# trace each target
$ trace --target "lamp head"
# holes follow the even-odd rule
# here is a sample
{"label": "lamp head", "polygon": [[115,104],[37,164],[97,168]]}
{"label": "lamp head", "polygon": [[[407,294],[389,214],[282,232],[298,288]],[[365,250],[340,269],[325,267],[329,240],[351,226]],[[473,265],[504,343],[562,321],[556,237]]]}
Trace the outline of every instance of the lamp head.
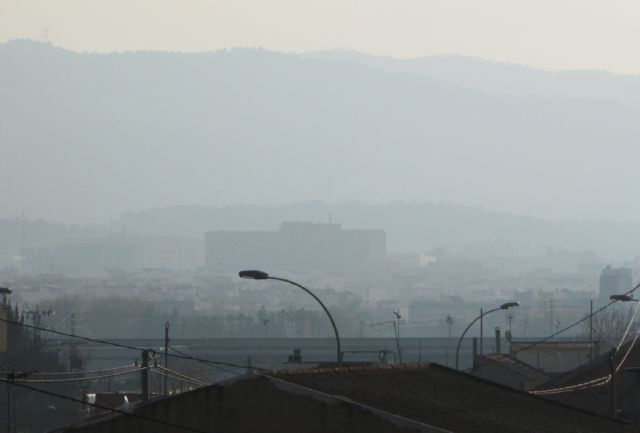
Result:
{"label": "lamp head", "polygon": [[11,294],[12,292],[12,290],[8,288],[4,287],[0,287],[0,294]]}
{"label": "lamp head", "polygon": [[265,272],[257,270],[244,270],[239,272],[239,277],[242,278],[258,280],[264,280],[269,278],[269,274]]}
{"label": "lamp head", "polygon": [[615,294],[610,296],[610,300],[615,301],[627,302],[632,301],[637,301],[633,297],[625,294]]}
{"label": "lamp head", "polygon": [[505,303],[500,306],[500,309],[506,310],[513,307],[517,307],[520,305],[519,302],[515,301],[511,302],[509,302]]}

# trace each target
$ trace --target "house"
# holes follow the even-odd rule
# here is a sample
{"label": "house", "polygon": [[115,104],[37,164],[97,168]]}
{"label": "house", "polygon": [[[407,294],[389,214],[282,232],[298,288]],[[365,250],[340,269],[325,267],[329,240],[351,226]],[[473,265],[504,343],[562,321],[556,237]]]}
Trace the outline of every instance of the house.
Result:
{"label": "house", "polygon": [[624,423],[607,417],[593,414],[434,364],[413,364],[409,365],[380,365],[292,371],[285,370],[253,372],[227,381],[207,386],[175,396],[158,398],[137,406],[130,414],[115,414],[94,418],[57,430],[56,433],[175,433],[187,431],[215,433],[258,432],[298,433],[331,432],[377,432],[476,433],[481,432],[504,433],[536,432],[555,433],[618,433],[635,431]]}

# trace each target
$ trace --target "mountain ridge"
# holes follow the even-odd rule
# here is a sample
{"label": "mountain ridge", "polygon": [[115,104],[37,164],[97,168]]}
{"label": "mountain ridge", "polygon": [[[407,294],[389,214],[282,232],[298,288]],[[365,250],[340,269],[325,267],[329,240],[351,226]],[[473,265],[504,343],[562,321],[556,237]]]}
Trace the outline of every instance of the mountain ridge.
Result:
{"label": "mountain ridge", "polygon": [[4,156],[0,162],[0,215],[29,214],[66,222],[107,222],[127,209],[146,209],[177,203],[254,203],[261,204],[313,200],[374,202],[412,201],[453,202],[552,219],[589,218],[635,219],[639,210],[624,193],[635,181],[635,138],[640,134],[638,112],[618,102],[495,95],[436,78],[355,64],[321,61],[290,54],[276,54],[262,50],[235,50],[206,54],[138,53],[116,54],[78,54],[35,43],[36,53],[16,43],[0,45],[0,144]]}

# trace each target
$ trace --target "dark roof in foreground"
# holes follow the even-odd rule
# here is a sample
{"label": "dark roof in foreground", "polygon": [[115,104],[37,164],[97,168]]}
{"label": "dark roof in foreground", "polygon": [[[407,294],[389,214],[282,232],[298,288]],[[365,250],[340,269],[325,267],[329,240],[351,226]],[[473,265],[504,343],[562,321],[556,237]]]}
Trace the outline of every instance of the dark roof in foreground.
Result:
{"label": "dark roof in foreground", "polygon": [[621,422],[567,406],[484,380],[435,364],[414,364],[394,366],[377,365],[364,367],[351,367],[336,369],[262,371],[264,375],[332,395],[337,395],[368,406],[457,433],[476,433],[480,432],[503,433],[537,432],[552,433],[611,433],[636,431]]}
{"label": "dark roof in foreground", "polygon": [[529,380],[533,383],[541,384],[549,381],[549,376],[542,370],[529,365],[511,356],[504,354],[488,354],[479,356],[479,362],[485,361],[492,362],[521,376]]}

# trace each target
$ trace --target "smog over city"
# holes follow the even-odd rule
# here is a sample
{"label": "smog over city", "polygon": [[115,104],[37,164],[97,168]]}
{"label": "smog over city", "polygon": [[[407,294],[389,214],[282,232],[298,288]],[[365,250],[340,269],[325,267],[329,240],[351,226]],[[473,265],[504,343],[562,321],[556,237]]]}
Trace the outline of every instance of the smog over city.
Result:
{"label": "smog over city", "polygon": [[[636,431],[640,426],[640,395],[635,374],[640,365],[637,289],[640,266],[640,202],[634,199],[640,156],[640,59],[638,54],[640,6],[632,1],[399,1],[150,1],[0,0],[0,381],[0,432],[107,431],[111,421],[94,416],[111,412],[119,431],[152,431],[161,424],[170,431],[451,431],[578,431]],[[192,393],[227,390],[272,402],[246,424],[216,410],[217,422],[196,421],[201,406],[189,406],[193,419],[175,415]],[[336,408],[366,408],[362,421],[341,421],[341,409],[308,422],[287,419],[287,404],[317,414],[314,404],[296,397],[296,387],[336,400]],[[396,395],[383,404],[367,396],[388,388],[385,381],[417,384],[447,398]],[[521,424],[516,408],[501,417],[474,418],[478,407],[504,408],[511,399],[497,382],[532,409]],[[469,411],[454,420],[433,415],[450,407]],[[232,413],[255,410],[229,397],[224,402]],[[405,420],[390,427],[382,413]],[[280,390],[264,391],[256,376]],[[537,423],[547,418],[562,420],[552,426]],[[428,414],[411,410],[430,407]]]}

